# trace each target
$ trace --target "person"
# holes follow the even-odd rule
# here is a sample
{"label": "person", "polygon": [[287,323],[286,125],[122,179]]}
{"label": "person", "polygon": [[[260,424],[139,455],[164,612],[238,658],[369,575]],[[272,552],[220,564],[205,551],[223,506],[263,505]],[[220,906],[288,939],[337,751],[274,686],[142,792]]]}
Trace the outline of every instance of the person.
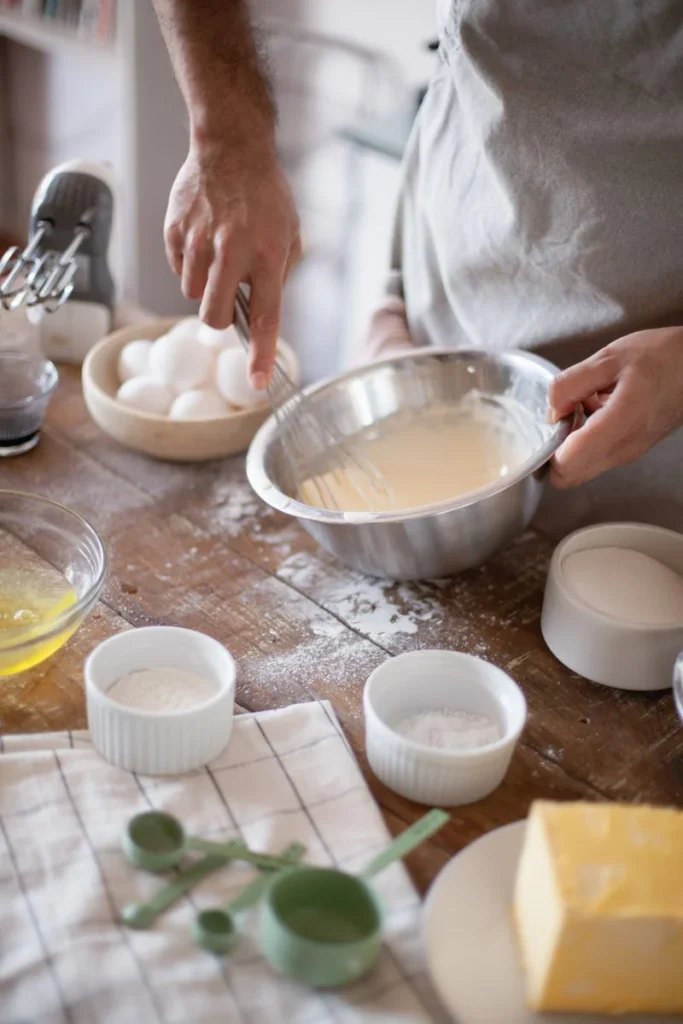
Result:
{"label": "person", "polygon": [[180,278],[185,297],[201,301],[200,318],[212,327],[224,328],[232,322],[236,291],[242,280],[251,285],[250,313],[252,351],[250,361],[252,384],[260,390],[267,385],[274,361],[280,321],[282,289],[287,276],[301,254],[298,217],[291,192],[278,164],[275,140],[275,107],[265,70],[264,52],[252,26],[247,2],[240,0],[154,0],[154,6],[188,112],[190,137],[188,155],[171,189],[164,231],[167,256],[172,269]]}
{"label": "person", "polygon": [[[554,458],[553,481],[560,488],[581,484],[614,467],[634,461],[683,423],[683,218],[679,178],[683,160],[683,4],[678,0],[608,0],[598,5],[579,0],[439,0],[439,66],[425,96],[405,154],[387,294],[370,323],[368,350],[374,356],[428,344],[546,349],[579,339],[592,353],[559,375],[551,388],[551,414],[557,420],[583,405],[585,423],[569,437]],[[236,286],[245,279],[252,287],[251,378],[257,387],[268,382],[277,341],[283,284],[302,251],[294,202],[278,163],[275,144],[275,109],[259,39],[245,0],[153,0],[188,111],[190,127],[189,153],[170,194],[165,230],[168,258],[188,298],[201,299],[200,317],[215,328],[231,323]]]}

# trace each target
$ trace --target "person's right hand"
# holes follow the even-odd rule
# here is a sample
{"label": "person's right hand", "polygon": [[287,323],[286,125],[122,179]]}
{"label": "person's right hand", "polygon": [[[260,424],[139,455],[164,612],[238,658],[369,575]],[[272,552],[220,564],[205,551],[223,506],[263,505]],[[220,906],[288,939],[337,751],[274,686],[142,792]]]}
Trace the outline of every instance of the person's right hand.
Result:
{"label": "person's right hand", "polygon": [[172,269],[181,278],[183,294],[189,299],[201,300],[200,319],[214,328],[224,328],[232,324],[237,288],[243,280],[251,285],[250,315],[251,335],[249,371],[252,385],[260,390],[267,386],[272,372],[280,324],[282,291],[287,275],[301,255],[298,216],[291,193],[271,146],[254,151],[232,144],[227,140],[204,145],[193,144],[171,190],[164,229],[167,256]]}

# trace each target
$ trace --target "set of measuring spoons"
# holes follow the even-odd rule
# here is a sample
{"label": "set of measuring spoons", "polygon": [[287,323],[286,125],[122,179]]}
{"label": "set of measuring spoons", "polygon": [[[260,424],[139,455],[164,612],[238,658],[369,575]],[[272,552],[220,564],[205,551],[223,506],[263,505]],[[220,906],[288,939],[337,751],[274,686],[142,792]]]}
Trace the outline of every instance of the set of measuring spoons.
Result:
{"label": "set of measuring spoons", "polygon": [[378,896],[370,884],[371,879],[416,848],[444,825],[449,815],[434,809],[398,836],[356,876],[336,869],[314,867],[301,863],[306,850],[300,843],[290,844],[279,856],[251,851],[241,840],[219,843],[186,835],[181,823],[172,815],[155,811],[139,814],[128,823],[122,843],[128,862],[145,871],[162,872],[178,866],[187,851],[197,851],[205,855],[146,901],[128,905],[121,916],[127,927],[149,929],[159,915],[202,880],[234,860],[250,863],[261,872],[237,897],[222,906],[197,913],[192,930],[195,943],[218,956],[228,954],[240,937],[235,917],[263,900],[259,935],[262,951],[272,967],[291,978],[314,988],[338,987],[356,980],[372,968],[380,951],[383,931],[383,910]]}

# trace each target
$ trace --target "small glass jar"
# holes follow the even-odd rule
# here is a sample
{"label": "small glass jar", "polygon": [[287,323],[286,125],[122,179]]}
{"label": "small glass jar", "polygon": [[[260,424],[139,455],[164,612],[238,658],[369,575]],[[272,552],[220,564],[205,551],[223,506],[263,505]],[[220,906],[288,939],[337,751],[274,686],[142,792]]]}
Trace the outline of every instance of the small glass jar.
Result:
{"label": "small glass jar", "polygon": [[0,458],[23,454],[37,445],[49,401],[57,386],[59,378],[57,370],[53,363],[40,356],[12,350],[0,351]]}

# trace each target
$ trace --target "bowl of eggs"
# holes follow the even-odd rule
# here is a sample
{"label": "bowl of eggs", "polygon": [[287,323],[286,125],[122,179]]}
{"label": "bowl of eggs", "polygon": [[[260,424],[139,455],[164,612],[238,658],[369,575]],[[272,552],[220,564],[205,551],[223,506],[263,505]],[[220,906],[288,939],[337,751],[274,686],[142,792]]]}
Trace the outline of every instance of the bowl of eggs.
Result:
{"label": "bowl of eggs", "polygon": [[[83,365],[82,383],[87,410],[100,428],[123,445],[159,459],[188,462],[224,458],[245,451],[270,412],[267,391],[254,391],[247,378],[247,356],[233,327],[217,331],[193,317],[182,319],[160,319],[121,329],[105,337],[89,353]],[[299,364],[292,349],[282,339],[278,343],[278,357],[293,380],[298,381]]]}

